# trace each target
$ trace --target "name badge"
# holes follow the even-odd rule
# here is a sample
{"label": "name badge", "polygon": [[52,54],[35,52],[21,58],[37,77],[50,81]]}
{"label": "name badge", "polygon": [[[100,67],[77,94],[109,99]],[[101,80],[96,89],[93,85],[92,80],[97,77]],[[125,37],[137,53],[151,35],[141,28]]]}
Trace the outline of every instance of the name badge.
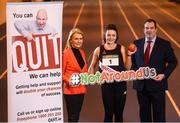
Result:
{"label": "name badge", "polygon": [[119,66],[119,55],[104,55],[102,58],[102,65],[111,66]]}

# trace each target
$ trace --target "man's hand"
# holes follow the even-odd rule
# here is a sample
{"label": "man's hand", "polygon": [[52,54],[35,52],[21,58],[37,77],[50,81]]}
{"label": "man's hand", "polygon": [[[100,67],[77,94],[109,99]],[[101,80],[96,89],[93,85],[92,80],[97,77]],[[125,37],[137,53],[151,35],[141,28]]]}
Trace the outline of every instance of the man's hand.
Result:
{"label": "man's hand", "polygon": [[29,42],[33,40],[34,42],[34,38],[32,34],[30,33],[26,38],[28,42],[29,40]]}
{"label": "man's hand", "polygon": [[54,36],[58,34],[57,32],[52,32],[51,35],[52,37],[56,37]]}
{"label": "man's hand", "polygon": [[157,76],[153,78],[155,81],[160,81],[165,78],[165,75],[163,74],[158,74]]}

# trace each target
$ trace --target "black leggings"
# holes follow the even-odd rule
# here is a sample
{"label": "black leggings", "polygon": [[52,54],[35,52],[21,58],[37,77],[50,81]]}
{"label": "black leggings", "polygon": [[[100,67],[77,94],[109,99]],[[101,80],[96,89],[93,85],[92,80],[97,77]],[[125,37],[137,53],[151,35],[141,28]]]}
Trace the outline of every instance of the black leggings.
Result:
{"label": "black leggings", "polygon": [[79,121],[79,117],[80,115],[81,109],[83,102],[84,98],[84,94],[69,95],[65,95],[64,93],[64,95],[66,103],[67,110],[68,114],[68,122],[77,122]]}
{"label": "black leggings", "polygon": [[109,83],[111,84],[106,83],[102,85],[102,95],[104,107],[105,113],[104,122],[112,122],[113,120],[113,113],[115,117],[115,122],[123,122],[123,112],[125,104],[126,96],[126,85],[122,85],[121,83]]}

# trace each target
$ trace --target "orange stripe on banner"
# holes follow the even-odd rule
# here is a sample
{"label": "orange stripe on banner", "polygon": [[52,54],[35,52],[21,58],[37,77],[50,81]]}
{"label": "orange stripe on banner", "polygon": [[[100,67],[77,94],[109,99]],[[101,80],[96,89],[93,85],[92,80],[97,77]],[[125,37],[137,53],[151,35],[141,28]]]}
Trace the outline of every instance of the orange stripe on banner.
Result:
{"label": "orange stripe on banner", "polygon": [[0,79],[2,79],[7,73],[7,69],[0,75]]}
{"label": "orange stripe on banner", "polygon": [[151,1],[149,2],[154,6],[158,8],[164,13],[171,17],[173,19],[177,21],[178,22],[180,22],[180,19],[179,19],[164,9],[161,8],[156,4]]}
{"label": "orange stripe on banner", "polygon": [[168,4],[174,7],[180,8],[176,3],[172,2],[168,2]]}
{"label": "orange stripe on banner", "polygon": [[68,3],[64,3],[64,4],[63,8],[67,7]]}
{"label": "orange stripe on banner", "polygon": [[118,9],[119,7],[120,11],[122,14],[129,27],[135,38],[136,39],[138,39],[138,37],[133,28],[131,24],[123,10],[121,6],[117,0]]}
{"label": "orange stripe on banner", "polygon": [[74,29],[76,27],[80,17],[82,12],[85,5],[84,2],[83,2],[81,6],[80,10],[77,17],[73,27]]}
{"label": "orange stripe on banner", "polygon": [[169,91],[166,91],[166,95],[167,95],[174,108],[180,118],[180,111],[178,107],[172,97]]}
{"label": "orange stripe on banner", "polygon": [[[0,79],[2,79],[7,73],[7,69],[0,75]],[[0,38],[0,43],[5,37],[6,39],[6,35],[4,35]]]}
{"label": "orange stripe on banner", "polygon": [[101,30],[101,34],[102,44],[103,42],[103,33],[104,31],[103,26],[104,24],[103,19],[103,15],[102,2],[103,1],[99,0],[100,14],[100,18]]}
{"label": "orange stripe on banner", "polygon": [[[102,1],[100,0],[99,0],[99,4],[100,14],[100,19],[101,33],[101,37],[102,43],[104,43],[103,40],[103,34],[104,30],[103,25],[104,25],[103,16]],[[89,56],[87,61],[89,62],[91,57],[92,57],[93,53],[92,51]]]}
{"label": "orange stripe on banner", "polygon": [[0,37],[0,43],[5,37],[6,39],[6,35],[2,35],[4,36]]}

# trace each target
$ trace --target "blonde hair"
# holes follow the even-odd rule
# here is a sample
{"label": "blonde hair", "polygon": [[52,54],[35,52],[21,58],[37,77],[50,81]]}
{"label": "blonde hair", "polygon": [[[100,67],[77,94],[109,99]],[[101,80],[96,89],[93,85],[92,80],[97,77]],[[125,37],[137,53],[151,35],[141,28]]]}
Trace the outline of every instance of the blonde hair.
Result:
{"label": "blonde hair", "polygon": [[81,34],[83,37],[84,39],[84,35],[82,31],[78,28],[74,28],[70,30],[72,31],[69,32],[69,35],[65,46],[64,51],[67,49],[72,47],[71,42],[72,36],[76,33]]}

